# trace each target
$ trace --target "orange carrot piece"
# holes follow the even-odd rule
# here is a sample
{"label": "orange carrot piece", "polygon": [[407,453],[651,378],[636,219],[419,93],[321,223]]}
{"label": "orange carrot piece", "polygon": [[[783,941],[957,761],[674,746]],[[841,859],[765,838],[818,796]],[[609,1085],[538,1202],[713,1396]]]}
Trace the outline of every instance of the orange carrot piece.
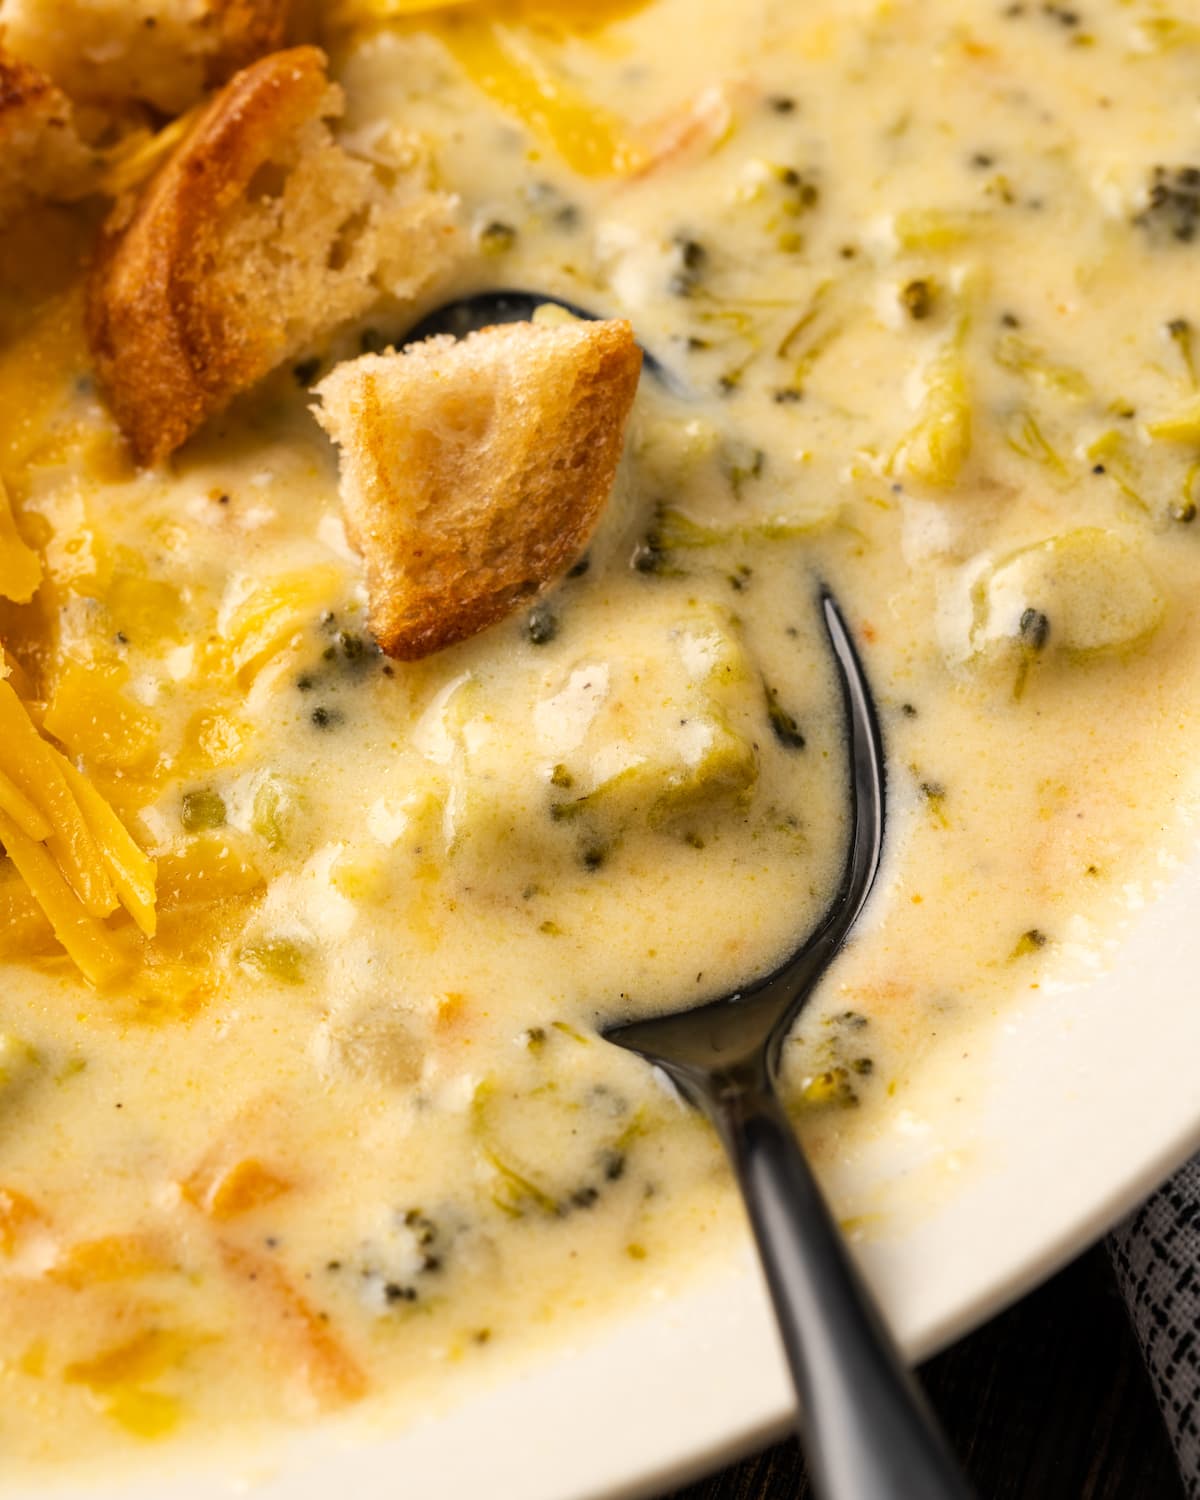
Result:
{"label": "orange carrot piece", "polygon": [[328,1409],[361,1400],[368,1390],[367,1376],[361,1365],[335,1334],[323,1315],[306,1300],[275,1260],[244,1247],[223,1241],[219,1249],[229,1274],[246,1283],[278,1343],[291,1347],[298,1355],[308,1384],[317,1400]]}
{"label": "orange carrot piece", "polygon": [[14,1189],[0,1188],[0,1253],[10,1255],[28,1230],[38,1224],[44,1223],[44,1216],[36,1204],[25,1195]]}
{"label": "orange carrot piece", "polygon": [[259,1207],[290,1191],[292,1184],[254,1158],[245,1158],[229,1164],[212,1165],[202,1164],[182,1185],[183,1196],[213,1220],[224,1221]]}

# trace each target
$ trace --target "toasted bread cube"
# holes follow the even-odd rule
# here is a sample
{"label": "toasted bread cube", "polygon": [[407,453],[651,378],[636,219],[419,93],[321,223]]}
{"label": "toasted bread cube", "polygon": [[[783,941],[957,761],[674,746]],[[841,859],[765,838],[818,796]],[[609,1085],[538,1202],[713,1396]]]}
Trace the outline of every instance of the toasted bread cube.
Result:
{"label": "toasted bread cube", "polygon": [[182,112],[198,101],[207,88],[223,83],[240,68],[284,44],[294,0],[5,0],[2,18],[8,47],[46,73],[75,100],[108,106],[137,100],[170,115]]}
{"label": "toasted bread cube", "polygon": [[239,73],[210,103],[130,209],[118,206],[106,230],[88,288],[87,332],[101,383],[139,463],[159,463],[210,417],[280,364],[388,294],[403,299],[417,294],[440,272],[455,234],[453,199],[427,190],[424,167],[410,143],[385,167],[351,155],[335,142],[327,122],[342,112],[342,92],[327,82],[325,56],[307,46],[271,55]]}
{"label": "toasted bread cube", "polygon": [[11,220],[35,198],[69,199],[83,195],[89,188],[92,155],[79,139],[73,125],[71,103],[43,72],[0,47],[0,227]]}
{"label": "toasted bread cube", "polygon": [[582,553],[606,504],[623,449],[624,431],[640,375],[641,355],[628,321],[521,324],[486,329],[459,342],[445,335],[385,356],[366,356],[338,367],[316,389],[323,403],[317,417],[341,448],[342,496],[350,535],[365,557],[372,628],[383,651],[398,659],[416,659],[481,632],[542,592],[560,577]]}

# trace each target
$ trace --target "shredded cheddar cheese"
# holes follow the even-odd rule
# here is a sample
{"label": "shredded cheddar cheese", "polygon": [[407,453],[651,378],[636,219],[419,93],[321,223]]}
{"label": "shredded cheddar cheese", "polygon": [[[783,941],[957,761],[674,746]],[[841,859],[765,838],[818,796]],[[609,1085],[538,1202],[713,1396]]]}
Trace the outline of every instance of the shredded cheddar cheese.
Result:
{"label": "shredded cheddar cheese", "polygon": [[106,800],[80,771],[39,731],[10,681],[0,681],[0,845],[66,951],[91,983],[102,986],[129,970],[132,954],[105,922],[122,906],[147,937],[155,932],[155,865],[140,849]]}
{"label": "shredded cheddar cheese", "polygon": [[643,8],[645,0],[478,0],[343,0],[336,13],[342,24],[406,22],[431,28],[474,84],[496,104],[526,125],[582,177],[629,176],[645,167],[649,156],[631,126],[600,104],[580,93],[555,57],[556,48],[576,33],[591,33]]}
{"label": "shredded cheddar cheese", "polygon": [[232,612],[226,624],[220,656],[236,674],[240,685],[248,686],[262,668],[302,630],[316,607],[329,604],[336,596],[341,580],[340,570],[331,566],[318,566],[272,578],[251,592]]}
{"label": "shredded cheddar cheese", "polygon": [[41,581],[42,567],[36,552],[26,544],[19,534],[5,487],[0,478],[0,595],[19,603],[29,602]]}
{"label": "shredded cheddar cheese", "polygon": [[581,97],[538,50],[526,31],[474,17],[461,23],[450,19],[438,31],[445,45],[473,82],[498,105],[512,113],[540,137],[546,140],[572,169],[585,177],[621,176],[635,172],[644,164],[645,152],[629,138],[629,129],[606,109]]}
{"label": "shredded cheddar cheese", "polygon": [[185,136],[202,111],[203,105],[197,105],[157,131],[142,129],[131,132],[110,149],[100,181],[101,189],[115,198],[135,188],[151,176]]}

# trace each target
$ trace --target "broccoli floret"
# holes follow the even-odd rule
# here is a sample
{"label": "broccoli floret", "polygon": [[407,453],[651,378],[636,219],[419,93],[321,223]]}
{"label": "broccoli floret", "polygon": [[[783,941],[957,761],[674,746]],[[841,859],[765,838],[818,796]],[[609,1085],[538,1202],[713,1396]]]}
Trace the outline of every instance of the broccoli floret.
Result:
{"label": "broccoli floret", "polygon": [[1155,166],[1146,206],[1133,222],[1156,238],[1169,239],[1188,244],[1200,237],[1200,166],[1169,167]]}

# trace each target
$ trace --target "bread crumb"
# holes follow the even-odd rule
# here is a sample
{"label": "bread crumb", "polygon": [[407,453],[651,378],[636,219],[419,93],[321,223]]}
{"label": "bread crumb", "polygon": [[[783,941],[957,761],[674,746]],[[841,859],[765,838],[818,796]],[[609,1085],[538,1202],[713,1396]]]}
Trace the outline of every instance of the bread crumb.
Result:
{"label": "bread crumb", "polygon": [[82,196],[90,189],[95,159],[76,133],[70,101],[42,71],[0,47],[0,227],[13,219],[35,198],[68,199]]}

